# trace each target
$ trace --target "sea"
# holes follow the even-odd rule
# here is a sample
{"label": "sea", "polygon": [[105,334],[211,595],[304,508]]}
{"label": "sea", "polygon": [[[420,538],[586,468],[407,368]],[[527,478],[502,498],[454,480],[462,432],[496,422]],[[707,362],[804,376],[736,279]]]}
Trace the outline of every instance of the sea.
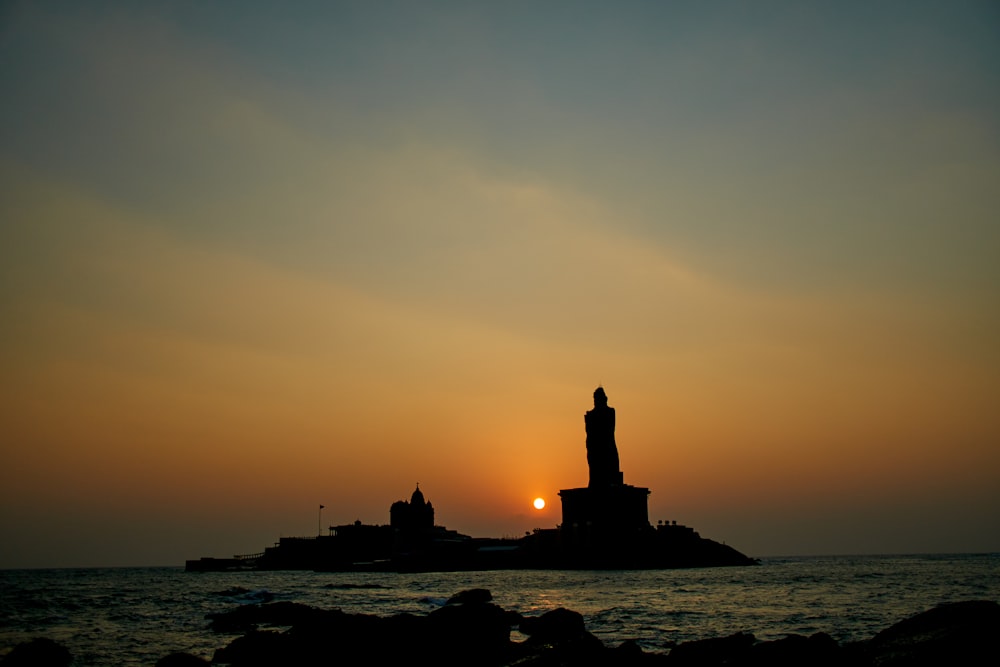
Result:
{"label": "sea", "polygon": [[[205,615],[242,605],[284,600],[357,613],[391,615],[402,612],[426,614],[443,605],[449,596],[469,588],[487,588],[501,607],[534,616],[562,606],[583,614],[588,630],[612,647],[631,638],[648,651],[665,651],[678,642],[748,632],[763,640],[824,632],[841,642],[867,639],[893,623],[942,603],[973,599],[1000,600],[1000,554],[961,554],[766,558],[759,566],[645,571],[503,571],[440,573],[319,573],[299,571],[269,572],[186,573],[181,567],[0,570],[0,656],[22,641],[44,636],[65,645],[75,656],[75,665],[150,665],[171,652],[184,651],[207,658],[235,637],[210,631]],[[511,633],[515,641],[523,639],[516,630]]]}

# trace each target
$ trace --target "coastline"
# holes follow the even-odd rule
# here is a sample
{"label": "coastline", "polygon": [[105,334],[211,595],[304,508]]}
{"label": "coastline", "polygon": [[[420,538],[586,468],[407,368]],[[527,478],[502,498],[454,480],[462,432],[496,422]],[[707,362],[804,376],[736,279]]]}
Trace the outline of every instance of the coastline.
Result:
{"label": "coastline", "polygon": [[[184,651],[161,656],[155,667],[190,667],[217,665],[240,667],[292,664],[343,664],[476,665],[495,667],[658,665],[669,667],[746,666],[810,664],[824,666],[919,667],[942,664],[968,664],[988,654],[1000,629],[1000,604],[985,599],[940,605],[898,622],[864,641],[841,644],[822,631],[808,636],[793,634],[777,640],[760,640],[749,632],[678,643],[664,652],[648,652],[632,640],[609,647],[588,630],[581,613],[561,607],[533,617],[499,607],[487,589],[470,589],[455,594],[440,608],[425,616],[406,614],[383,617],[323,609],[286,601],[238,606],[226,612],[209,615],[212,630],[220,635],[242,633],[216,650],[210,661]],[[73,667],[75,660],[68,648],[48,638],[38,638],[18,645],[0,660],[0,667]],[[512,630],[521,637],[513,640]]]}
{"label": "coastline", "polygon": [[1000,554],[947,557],[904,554],[893,557],[814,557],[767,560],[760,567],[641,571],[512,571],[403,574],[395,573],[317,573],[308,571],[186,574],[180,567],[0,571],[0,654],[33,637],[47,636],[70,648],[82,665],[111,664],[146,667],[172,651],[187,651],[208,659],[232,637],[221,637],[208,629],[206,615],[268,600],[369,616],[428,615],[441,606],[453,592],[477,586],[491,590],[499,607],[533,617],[560,607],[581,613],[590,632],[610,648],[631,640],[647,652],[663,652],[671,644],[751,632],[761,641],[772,641],[793,634],[808,636],[822,631],[841,644],[868,639],[894,623],[942,603],[983,599],[1000,600]]}

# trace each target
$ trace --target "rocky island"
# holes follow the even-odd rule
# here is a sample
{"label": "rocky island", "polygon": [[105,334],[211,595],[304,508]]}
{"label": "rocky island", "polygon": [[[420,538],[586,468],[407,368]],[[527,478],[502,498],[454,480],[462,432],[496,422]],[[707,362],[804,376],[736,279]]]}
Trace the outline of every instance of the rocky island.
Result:
{"label": "rocky island", "polygon": [[694,529],[672,522],[650,523],[648,509],[649,489],[625,484],[615,439],[616,415],[602,386],[593,392],[594,407],[584,414],[589,481],[586,487],[559,490],[563,521],[556,528],[536,530],[519,539],[474,538],[434,524],[434,508],[418,487],[409,500],[392,503],[388,525],[350,524],[329,527],[329,535],[284,538],[262,552],[229,558],[204,558],[186,561],[187,571],[306,569],[328,571],[386,570],[391,571],[449,571],[507,569],[641,569],[753,565],[757,562],[727,545],[700,536]]}

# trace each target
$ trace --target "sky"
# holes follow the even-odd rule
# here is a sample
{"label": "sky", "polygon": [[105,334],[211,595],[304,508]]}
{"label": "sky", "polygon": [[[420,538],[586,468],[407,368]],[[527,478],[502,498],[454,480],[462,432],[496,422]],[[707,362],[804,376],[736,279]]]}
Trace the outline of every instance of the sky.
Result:
{"label": "sky", "polygon": [[1000,551],[1000,7],[992,1],[914,2],[425,2],[6,2],[0,12],[0,568],[182,564],[184,559],[258,552],[278,539],[355,521],[387,524],[390,504],[421,486],[441,525],[476,537],[514,536],[561,522],[558,490],[588,484],[583,417],[599,384],[617,411],[617,440],[625,483],[650,488],[650,519],[676,521],[752,556]]}

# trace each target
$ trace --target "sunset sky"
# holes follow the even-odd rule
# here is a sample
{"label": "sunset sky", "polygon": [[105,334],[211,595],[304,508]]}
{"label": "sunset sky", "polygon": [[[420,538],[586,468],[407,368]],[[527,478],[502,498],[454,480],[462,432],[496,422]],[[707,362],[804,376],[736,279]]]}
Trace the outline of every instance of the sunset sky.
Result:
{"label": "sunset sky", "polygon": [[319,503],[323,525],[388,522],[390,505],[420,487],[435,507],[437,523],[473,536],[517,535],[560,522],[558,490],[587,485],[583,416],[600,384],[617,410],[617,439],[625,482],[650,488],[650,518],[677,521],[753,556],[870,553],[1000,551],[1000,3],[982,2],[15,2],[0,5],[0,567],[180,565],[185,559],[260,551],[282,536],[316,534]]}

